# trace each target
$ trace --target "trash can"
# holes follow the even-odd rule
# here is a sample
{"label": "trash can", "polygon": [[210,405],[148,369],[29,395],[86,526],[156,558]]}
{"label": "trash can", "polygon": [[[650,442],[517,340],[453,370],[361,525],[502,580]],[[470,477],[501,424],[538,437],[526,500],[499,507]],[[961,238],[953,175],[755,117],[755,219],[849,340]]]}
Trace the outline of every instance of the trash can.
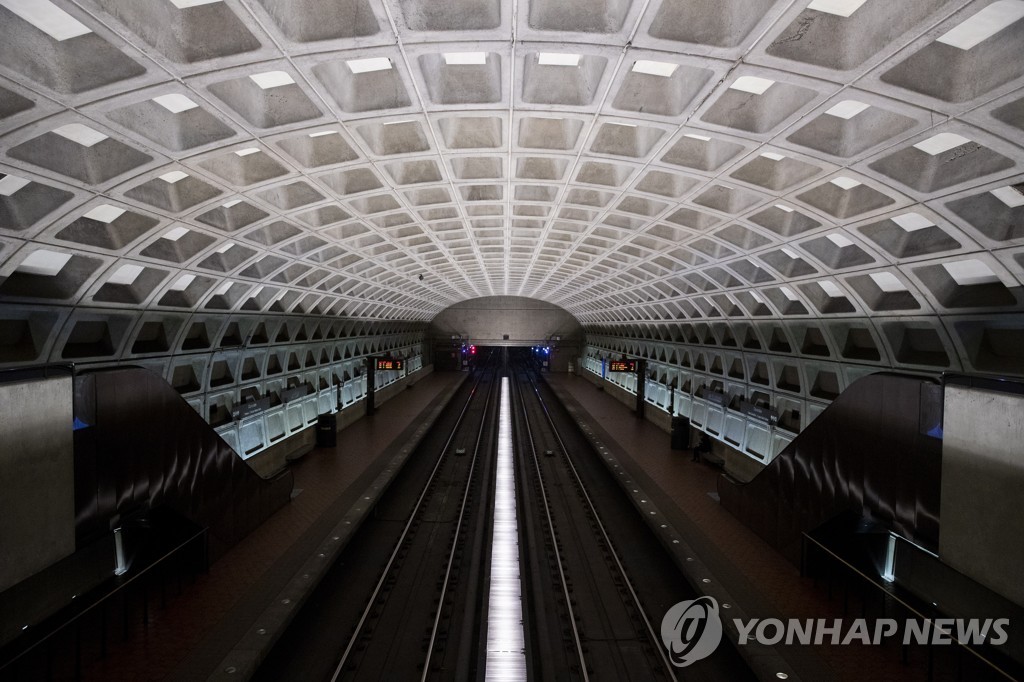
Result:
{"label": "trash can", "polygon": [[332,413],[326,413],[318,416],[316,430],[316,441],[317,447],[335,447],[337,443],[337,429],[336,425],[337,421],[336,414]]}
{"label": "trash can", "polygon": [[690,422],[689,418],[682,416],[673,416],[671,423],[671,449],[680,451],[688,449],[689,443]]}

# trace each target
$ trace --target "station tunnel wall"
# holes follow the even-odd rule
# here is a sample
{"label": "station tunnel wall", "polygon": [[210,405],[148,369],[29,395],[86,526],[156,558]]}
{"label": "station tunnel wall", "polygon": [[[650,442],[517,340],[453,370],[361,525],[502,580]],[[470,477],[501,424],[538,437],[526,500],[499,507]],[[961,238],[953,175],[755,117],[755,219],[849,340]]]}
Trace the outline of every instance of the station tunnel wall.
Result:
{"label": "station tunnel wall", "polygon": [[582,329],[578,320],[570,313],[559,306],[536,299],[513,296],[494,296],[473,299],[454,305],[440,312],[430,323],[429,335],[434,345],[435,357],[456,352],[463,341],[479,346],[522,346],[551,345],[551,371],[567,371],[579,355],[582,341]]}

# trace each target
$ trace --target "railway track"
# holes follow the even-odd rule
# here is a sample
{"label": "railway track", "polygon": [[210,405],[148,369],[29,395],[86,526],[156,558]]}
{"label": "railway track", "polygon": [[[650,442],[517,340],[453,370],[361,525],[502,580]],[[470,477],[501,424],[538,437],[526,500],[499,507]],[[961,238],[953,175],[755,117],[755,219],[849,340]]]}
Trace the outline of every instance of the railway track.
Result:
{"label": "railway track", "polygon": [[482,371],[455,419],[444,426],[445,439],[435,436],[427,447],[421,446],[409,471],[403,471],[349,545],[338,564],[331,569],[257,673],[256,680],[382,680],[473,679],[482,645],[481,605],[487,598],[481,570],[487,546],[491,477],[496,421],[496,371]]}
{"label": "railway track", "polygon": [[[449,438],[411,514],[379,580],[335,668],[331,681],[363,679],[425,679],[442,672],[443,664],[436,663],[435,654],[441,659],[448,637],[448,625],[453,617],[451,597],[462,571],[466,536],[471,520],[467,518],[480,463],[491,454],[492,444],[484,439],[493,428],[493,407],[496,382],[493,377],[482,381],[486,389],[479,422],[465,425],[476,433],[471,448],[453,446],[464,425],[462,418]],[[433,611],[425,646],[419,645],[421,627],[415,616]]]}
{"label": "railway track", "polygon": [[[480,369],[474,386],[465,390],[411,458],[258,671],[256,680],[483,680],[494,672],[486,670],[495,651],[525,648],[526,680],[678,680],[754,679],[735,651],[726,644],[707,659],[683,671],[673,667],[660,640],[660,620],[671,605],[697,595],[545,385],[519,367],[511,371],[509,399],[504,408],[512,425],[499,426],[501,372],[494,366]],[[522,606],[523,637],[495,624],[493,603],[507,603],[514,589],[515,606]],[[518,572],[518,583],[502,583],[499,601],[489,601],[488,587],[494,570]],[[494,663],[495,669],[521,680],[522,653],[515,664]],[[515,556],[518,542],[518,566],[508,569],[508,546]],[[518,631],[519,609],[510,618]],[[506,548],[491,542],[500,534]],[[503,479],[501,491],[496,490],[495,477]],[[505,520],[497,528],[495,511]]]}
{"label": "railway track", "polygon": [[[629,679],[676,680],[675,672],[660,645],[657,630],[661,619],[649,616],[630,579],[558,431],[527,372],[519,372],[515,392],[521,449],[520,465],[526,507],[538,510],[534,533],[542,537],[546,556],[530,565],[539,568],[545,564],[553,578],[557,619],[561,626],[564,656],[553,655],[551,642],[537,644],[544,652],[532,658],[539,679]],[[538,603],[532,615],[551,620],[556,616]],[[548,670],[550,660],[559,661],[555,670]]]}
{"label": "railway track", "polygon": [[533,512],[523,518],[523,564],[529,567],[529,590],[525,589],[530,628],[527,639],[531,680],[732,680],[755,679],[734,650],[726,644],[707,659],[684,670],[672,665],[660,639],[661,620],[668,608],[679,601],[696,598],[697,592],[687,583],[663,548],[545,385],[538,383],[530,371],[517,370],[515,383],[516,425],[523,508]]}

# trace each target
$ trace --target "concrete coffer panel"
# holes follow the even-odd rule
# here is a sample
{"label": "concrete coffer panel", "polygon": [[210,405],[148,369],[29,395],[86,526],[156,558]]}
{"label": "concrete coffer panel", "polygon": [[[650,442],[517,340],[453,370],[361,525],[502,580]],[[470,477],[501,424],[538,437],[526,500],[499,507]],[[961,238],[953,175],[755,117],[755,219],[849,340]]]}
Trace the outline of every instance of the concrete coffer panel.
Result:
{"label": "concrete coffer panel", "polygon": [[57,378],[0,385],[0,548],[0,592],[74,552],[75,546],[72,377]]}

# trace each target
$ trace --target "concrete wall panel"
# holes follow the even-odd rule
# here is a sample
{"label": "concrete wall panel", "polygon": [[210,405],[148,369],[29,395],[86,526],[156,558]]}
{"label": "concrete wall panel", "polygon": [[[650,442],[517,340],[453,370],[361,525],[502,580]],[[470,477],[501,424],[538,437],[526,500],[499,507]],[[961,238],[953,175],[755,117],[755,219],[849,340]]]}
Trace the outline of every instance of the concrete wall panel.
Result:
{"label": "concrete wall panel", "polygon": [[0,592],[72,553],[75,547],[72,381],[70,376],[52,379],[0,385],[0,541]]}
{"label": "concrete wall panel", "polygon": [[947,386],[945,392],[941,503],[940,512],[940,558],[958,570],[1024,607],[1024,584],[1019,577],[1024,561],[1024,547],[1020,540],[1024,535],[1024,517],[1020,509],[1020,492],[1024,487],[1024,425],[1020,418],[1024,405],[1024,396],[957,386]]}

